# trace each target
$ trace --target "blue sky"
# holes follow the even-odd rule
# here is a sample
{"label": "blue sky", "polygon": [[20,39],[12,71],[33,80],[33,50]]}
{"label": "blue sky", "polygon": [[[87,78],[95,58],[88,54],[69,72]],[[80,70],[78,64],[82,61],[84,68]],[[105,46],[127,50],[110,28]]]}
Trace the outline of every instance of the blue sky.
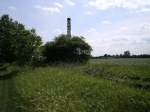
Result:
{"label": "blue sky", "polygon": [[54,39],[54,37],[62,33],[66,33],[66,18],[71,16],[72,20],[72,35],[84,36],[87,42],[92,46],[93,50],[92,54],[96,56],[100,55],[104,55],[105,53],[110,54],[118,54],[122,53],[126,50],[130,50],[132,54],[150,54],[150,0],[0,0],[0,16],[4,14],[8,14],[15,20],[17,20],[22,23],[28,28],[35,28],[37,32],[42,38],[44,42],[50,41]]}

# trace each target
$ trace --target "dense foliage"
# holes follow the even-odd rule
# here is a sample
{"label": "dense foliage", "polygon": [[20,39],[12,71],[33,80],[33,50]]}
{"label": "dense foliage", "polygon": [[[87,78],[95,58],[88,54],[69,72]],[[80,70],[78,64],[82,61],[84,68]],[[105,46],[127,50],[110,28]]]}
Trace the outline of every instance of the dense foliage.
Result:
{"label": "dense foliage", "polygon": [[0,62],[7,62],[11,63],[12,62],[16,62],[20,64],[23,64],[31,62],[32,58],[36,56],[34,55],[37,55],[38,49],[40,47],[41,43],[41,38],[38,36],[37,35],[34,29],[30,30],[25,29],[25,26],[22,24],[16,21],[14,21],[7,15],[3,15],[0,19]]}
{"label": "dense foliage", "polygon": [[[15,62],[19,64],[24,64],[32,62],[36,65],[38,61],[42,59],[42,60],[46,59],[46,62],[54,62],[58,61],[71,62],[83,62],[87,61],[90,57],[92,48],[85,42],[83,37],[79,37],[75,36],[71,37],[66,35],[61,35],[55,38],[55,40],[51,42],[46,43],[43,47],[41,47],[42,41],[41,42],[41,37],[37,35],[34,29],[28,30],[26,29],[24,25],[16,21],[14,21],[7,15],[3,15],[0,19],[0,62],[9,63]],[[43,58],[41,52],[41,51],[43,51]]]}
{"label": "dense foliage", "polygon": [[45,44],[43,54],[45,58],[46,56],[46,61],[49,62],[63,61],[68,62],[85,62],[89,59],[91,55],[91,51],[92,49],[89,44],[85,42],[83,37],[79,37],[75,36],[70,37],[66,35],[58,35],[60,36],[56,37],[54,41],[49,42]]}

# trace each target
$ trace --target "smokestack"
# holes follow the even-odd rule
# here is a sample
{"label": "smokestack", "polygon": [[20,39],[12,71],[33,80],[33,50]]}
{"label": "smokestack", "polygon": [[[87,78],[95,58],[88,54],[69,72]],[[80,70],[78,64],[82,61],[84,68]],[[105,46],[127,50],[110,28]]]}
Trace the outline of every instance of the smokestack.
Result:
{"label": "smokestack", "polygon": [[70,38],[71,36],[71,18],[67,18],[67,34]]}

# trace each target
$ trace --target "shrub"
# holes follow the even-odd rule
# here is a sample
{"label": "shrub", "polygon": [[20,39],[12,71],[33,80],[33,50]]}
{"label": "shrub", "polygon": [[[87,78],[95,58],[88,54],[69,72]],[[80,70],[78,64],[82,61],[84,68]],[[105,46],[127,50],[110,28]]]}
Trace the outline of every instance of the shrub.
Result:
{"label": "shrub", "polygon": [[54,41],[49,42],[45,44],[43,52],[43,56],[46,58],[46,62],[85,62],[90,58],[92,49],[90,45],[87,43],[85,41],[83,37],[74,36],[70,37],[66,35],[62,35],[64,34],[60,35],[54,39]]}

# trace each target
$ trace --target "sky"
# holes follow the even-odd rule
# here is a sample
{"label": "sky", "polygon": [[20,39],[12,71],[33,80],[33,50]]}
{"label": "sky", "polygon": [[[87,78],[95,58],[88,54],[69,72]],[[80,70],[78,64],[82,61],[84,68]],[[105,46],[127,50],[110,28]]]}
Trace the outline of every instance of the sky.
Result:
{"label": "sky", "polygon": [[150,54],[150,0],[0,0],[0,17],[4,14],[9,14],[10,17],[20,22],[25,25],[27,29],[36,28],[37,34],[41,36],[44,43],[48,41],[52,41],[54,38],[60,34],[66,34],[66,18],[71,16],[72,22],[72,35],[83,36],[85,37],[85,41],[89,43],[93,47],[92,56],[98,56],[106,54],[120,54],[127,50],[128,50],[133,54]]}

